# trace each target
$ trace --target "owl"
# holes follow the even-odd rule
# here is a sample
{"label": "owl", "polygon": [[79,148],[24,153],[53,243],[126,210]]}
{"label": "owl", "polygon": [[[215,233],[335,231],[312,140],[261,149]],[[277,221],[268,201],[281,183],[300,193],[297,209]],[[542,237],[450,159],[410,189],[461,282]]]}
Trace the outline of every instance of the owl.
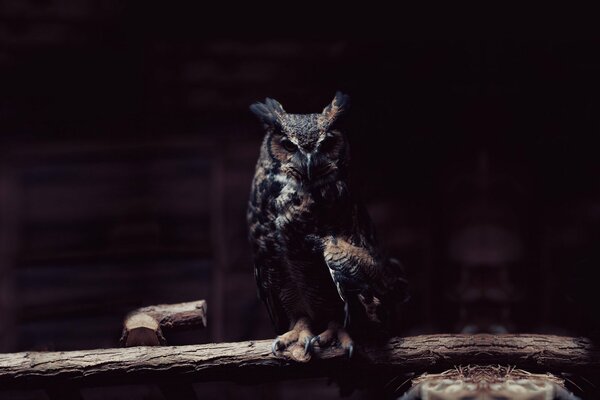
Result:
{"label": "owl", "polygon": [[405,282],[399,264],[384,257],[378,247],[372,224],[364,206],[355,198],[348,179],[350,157],[348,140],[338,127],[340,119],[349,107],[349,96],[338,92],[333,100],[321,113],[305,114],[289,114],[277,100],[267,98],[265,102],[252,104],[249,109],[261,120],[265,133],[252,184],[247,216],[249,236],[253,251],[255,276],[259,296],[265,304],[278,335],[271,347],[274,354],[286,352],[299,361],[309,360],[316,347],[323,348],[335,343],[343,348],[350,357],[354,351],[354,338],[389,332],[397,320],[398,305],[405,297]]}

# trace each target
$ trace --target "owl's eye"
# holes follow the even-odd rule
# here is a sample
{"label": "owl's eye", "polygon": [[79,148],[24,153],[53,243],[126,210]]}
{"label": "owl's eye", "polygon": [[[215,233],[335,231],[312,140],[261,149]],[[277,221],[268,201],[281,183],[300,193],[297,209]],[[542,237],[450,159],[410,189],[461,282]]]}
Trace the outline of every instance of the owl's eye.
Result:
{"label": "owl's eye", "polygon": [[283,138],[280,142],[281,144],[284,148],[286,150],[289,152],[294,152],[297,150],[297,146],[290,140],[286,138]]}
{"label": "owl's eye", "polygon": [[320,147],[322,151],[326,152],[330,151],[333,147],[335,143],[335,138],[336,137],[331,134],[327,134],[327,135],[321,142]]}

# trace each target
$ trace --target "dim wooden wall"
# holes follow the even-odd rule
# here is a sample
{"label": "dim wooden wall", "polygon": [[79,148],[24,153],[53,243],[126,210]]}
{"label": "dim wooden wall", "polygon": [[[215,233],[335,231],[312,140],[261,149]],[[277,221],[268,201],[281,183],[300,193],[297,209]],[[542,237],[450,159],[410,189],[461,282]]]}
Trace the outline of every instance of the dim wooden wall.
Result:
{"label": "dim wooden wall", "polygon": [[[551,313],[566,307],[561,289],[573,262],[598,233],[598,167],[594,151],[580,132],[597,132],[600,60],[587,43],[467,42],[348,41],[332,35],[326,39],[210,38],[197,26],[197,10],[130,1],[96,0],[5,0],[0,3],[0,119],[3,129],[0,143],[3,213],[2,236],[4,281],[15,292],[4,291],[4,327],[16,339],[16,348],[110,345],[117,339],[120,314],[142,304],[206,297],[209,302],[209,328],[200,339],[232,340],[273,335],[264,308],[256,299],[243,213],[260,140],[260,126],[247,110],[248,105],[267,96],[278,98],[291,113],[320,111],[338,88],[350,92],[353,103],[349,119],[355,177],[387,250],[406,264],[414,291],[405,326],[414,333],[461,329],[454,324],[461,306],[455,289],[464,266],[450,255],[449,244],[456,235],[484,222],[510,231],[526,250],[515,264],[504,266],[515,289],[509,320],[518,329],[556,329],[566,320],[577,319],[567,312]],[[478,186],[478,158],[489,155],[489,184]],[[482,214],[475,214],[490,198],[498,203]],[[511,184],[494,186],[502,178]],[[451,188],[448,182],[468,182]]]}

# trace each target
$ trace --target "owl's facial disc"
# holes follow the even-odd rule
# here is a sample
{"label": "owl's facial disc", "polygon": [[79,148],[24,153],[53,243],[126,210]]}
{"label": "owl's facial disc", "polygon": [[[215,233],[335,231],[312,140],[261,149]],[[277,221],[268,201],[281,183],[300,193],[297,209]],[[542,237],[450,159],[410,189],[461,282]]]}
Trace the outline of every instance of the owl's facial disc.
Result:
{"label": "owl's facial disc", "polygon": [[298,183],[313,185],[319,185],[329,182],[337,176],[336,172],[345,167],[345,158],[346,148],[344,136],[332,126],[333,117],[328,114],[321,113],[309,114],[289,114],[281,109],[277,112],[273,111],[276,116],[276,123],[267,124],[267,143],[270,155],[276,163],[278,170],[290,179]]}
{"label": "owl's facial disc", "polygon": [[339,131],[331,131],[319,130],[314,132],[314,136],[311,137],[305,134],[299,134],[295,131],[281,132],[273,137],[272,144],[273,154],[281,161],[281,170],[295,180],[306,184],[319,185],[328,182],[340,168],[343,161],[344,138]]}
{"label": "owl's facial disc", "polygon": [[270,168],[276,169],[278,174],[283,174],[290,180],[317,186],[332,181],[337,176],[346,172],[349,153],[345,137],[335,127],[340,117],[347,111],[349,104],[349,97],[341,92],[337,92],[332,102],[325,107],[321,113],[303,114],[291,114],[286,112],[280,103],[271,98],[265,99],[264,103],[258,102],[251,105],[250,110],[260,119],[266,131],[265,142]]}

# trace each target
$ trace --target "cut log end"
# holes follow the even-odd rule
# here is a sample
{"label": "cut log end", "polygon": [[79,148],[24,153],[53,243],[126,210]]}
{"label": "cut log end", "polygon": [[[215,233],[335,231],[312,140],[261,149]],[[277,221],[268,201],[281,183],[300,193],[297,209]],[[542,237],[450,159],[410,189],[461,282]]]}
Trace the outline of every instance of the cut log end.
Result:
{"label": "cut log end", "polygon": [[120,341],[121,345],[126,347],[139,346],[151,346],[166,345],[167,342],[163,334],[163,330],[181,330],[199,328],[203,328],[207,326],[207,321],[206,317],[207,309],[207,305],[205,300],[184,303],[159,305],[144,307],[129,313],[124,322],[123,332]]}

